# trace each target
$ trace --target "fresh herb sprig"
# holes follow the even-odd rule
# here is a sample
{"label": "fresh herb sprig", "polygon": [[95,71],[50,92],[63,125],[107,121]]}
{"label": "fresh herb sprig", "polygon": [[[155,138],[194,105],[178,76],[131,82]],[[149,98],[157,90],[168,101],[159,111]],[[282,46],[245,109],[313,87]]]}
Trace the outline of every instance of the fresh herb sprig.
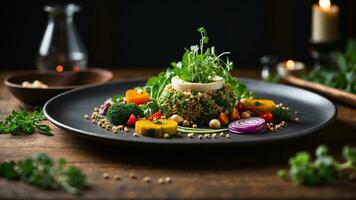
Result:
{"label": "fresh herb sprig", "polygon": [[52,136],[51,129],[48,125],[42,123],[42,122],[45,118],[41,109],[42,108],[34,108],[36,109],[32,112],[28,112],[23,110],[16,112],[18,111],[13,111],[10,115],[6,117],[4,121],[0,121],[0,134],[4,134],[21,135],[21,134],[28,135],[38,132],[38,133],[49,136]]}
{"label": "fresh herb sprig", "polygon": [[326,183],[341,176],[345,170],[356,170],[356,148],[348,146],[344,147],[342,155],[346,161],[344,163],[340,163],[336,160],[329,154],[328,149],[325,145],[321,145],[316,149],[315,154],[316,159],[311,161],[311,155],[307,152],[299,152],[293,157],[289,160],[290,169],[288,171],[284,170],[278,170],[278,176],[288,179],[298,184],[307,185],[318,185]]}
{"label": "fresh herb sprig", "polygon": [[226,59],[226,62],[220,58],[230,52],[225,52],[218,55],[215,54],[215,47],[205,48],[204,47],[209,41],[205,28],[200,27],[196,30],[200,33],[201,37],[199,45],[190,46],[190,49],[186,49],[181,61],[171,63],[172,67],[165,72],[160,73],[158,76],[152,77],[148,80],[144,88],[144,89],[150,93],[150,98],[157,99],[164,89],[166,85],[170,83],[172,77],[177,76],[181,79],[189,82],[202,83],[208,83],[213,81],[218,76],[224,78],[225,82],[230,85],[237,98],[243,98],[252,97],[256,95],[252,92],[236,78],[232,76],[231,71],[233,68],[233,63]]}
{"label": "fresh herb sprig", "polygon": [[0,176],[5,178],[9,180],[21,180],[26,183],[32,185],[45,189],[50,189],[52,190],[62,188],[67,192],[71,194],[80,194],[84,188],[86,184],[86,176],[82,173],[80,169],[74,166],[66,166],[66,160],[60,159],[56,162],[47,155],[42,153],[38,153],[29,158],[15,162],[16,161],[10,161],[4,162],[0,164]]}

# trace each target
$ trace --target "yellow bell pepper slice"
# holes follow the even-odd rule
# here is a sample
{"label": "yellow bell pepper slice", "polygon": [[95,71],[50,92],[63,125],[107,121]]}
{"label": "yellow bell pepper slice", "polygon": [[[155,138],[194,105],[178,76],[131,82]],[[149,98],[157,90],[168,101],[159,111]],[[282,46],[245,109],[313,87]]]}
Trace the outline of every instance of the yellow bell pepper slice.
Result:
{"label": "yellow bell pepper slice", "polygon": [[255,99],[241,98],[240,101],[242,108],[242,109],[256,112],[261,113],[271,112],[275,107],[276,106],[273,100],[265,99]]}

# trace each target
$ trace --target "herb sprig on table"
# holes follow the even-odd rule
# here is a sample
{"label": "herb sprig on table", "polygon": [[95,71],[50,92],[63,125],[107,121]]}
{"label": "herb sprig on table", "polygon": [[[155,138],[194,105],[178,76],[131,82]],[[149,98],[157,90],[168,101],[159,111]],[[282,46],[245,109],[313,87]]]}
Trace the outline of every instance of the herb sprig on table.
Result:
{"label": "herb sprig on table", "polygon": [[4,134],[21,135],[21,134],[28,135],[38,132],[38,133],[49,136],[52,136],[51,129],[48,125],[42,123],[42,122],[45,118],[41,109],[42,108],[34,108],[36,109],[32,112],[28,112],[23,110],[19,111],[13,111],[10,115],[6,117],[4,121],[0,121],[0,134]]}
{"label": "herb sprig on table", "polygon": [[356,94],[356,39],[348,41],[344,52],[336,51],[332,53],[332,60],[336,63],[335,69],[325,69],[315,70],[304,76],[305,79],[322,84],[335,88],[347,91],[348,92]]}
{"label": "herb sprig on table", "polygon": [[[288,179],[299,184],[306,185],[318,185],[326,183],[343,175],[345,175],[344,170],[356,170],[356,148],[348,146],[344,147],[342,155],[346,161],[344,163],[340,163],[336,160],[329,154],[328,149],[325,145],[321,145],[316,149],[315,154],[315,160],[311,160],[311,155],[307,152],[299,152],[293,157],[289,161],[290,168],[288,171],[284,170],[281,170],[277,173],[280,177]],[[352,173],[348,177],[352,178]]]}
{"label": "herb sprig on table", "polygon": [[157,99],[164,89],[166,85],[170,83],[172,77],[177,76],[181,79],[189,82],[200,83],[208,83],[213,81],[216,76],[224,78],[225,82],[231,86],[235,94],[239,98],[245,98],[255,96],[253,92],[249,91],[247,87],[241,83],[239,80],[232,76],[231,71],[233,68],[233,63],[226,59],[226,62],[220,58],[230,52],[225,52],[218,55],[215,54],[215,47],[204,48],[204,45],[208,44],[209,39],[205,28],[200,27],[196,30],[200,33],[201,37],[199,46],[197,45],[191,46],[190,49],[186,49],[181,61],[171,63],[172,67],[161,73],[157,76],[151,77],[147,82],[144,88],[150,94],[150,98]]}
{"label": "herb sprig on table", "polygon": [[57,189],[62,188],[67,192],[71,194],[79,194],[84,188],[86,184],[86,176],[82,173],[80,169],[74,166],[66,166],[66,160],[60,159],[56,162],[47,155],[42,153],[38,153],[29,158],[15,162],[16,161],[10,161],[4,162],[0,164],[0,176],[5,178],[9,180],[21,180],[26,183],[32,185],[45,189]]}

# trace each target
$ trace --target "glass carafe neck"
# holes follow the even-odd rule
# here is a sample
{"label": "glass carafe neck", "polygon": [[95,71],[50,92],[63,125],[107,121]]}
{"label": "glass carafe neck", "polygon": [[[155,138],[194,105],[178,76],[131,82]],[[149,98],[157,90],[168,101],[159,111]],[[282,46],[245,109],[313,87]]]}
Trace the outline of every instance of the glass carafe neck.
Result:
{"label": "glass carafe neck", "polygon": [[61,23],[65,22],[68,23],[72,23],[73,19],[73,15],[80,10],[80,7],[74,4],[52,4],[54,5],[49,5],[44,7],[44,9],[49,15],[49,20],[55,23]]}

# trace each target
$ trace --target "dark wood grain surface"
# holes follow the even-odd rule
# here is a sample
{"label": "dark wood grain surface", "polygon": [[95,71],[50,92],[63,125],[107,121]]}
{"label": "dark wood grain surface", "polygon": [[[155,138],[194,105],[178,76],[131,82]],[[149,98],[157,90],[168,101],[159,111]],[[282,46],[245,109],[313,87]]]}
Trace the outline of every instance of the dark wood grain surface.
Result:
{"label": "dark wood grain surface", "polygon": [[[147,149],[132,149],[128,147],[108,146],[77,138],[51,125],[54,130],[54,137],[49,137],[37,134],[29,136],[22,136],[0,135],[0,161],[11,159],[21,159],[37,152],[44,152],[56,158],[65,157],[71,164],[81,167],[88,176],[89,188],[79,197],[69,195],[62,191],[46,191],[18,182],[9,182],[0,178],[0,198],[24,199],[37,198],[65,199],[71,198],[106,199],[120,198],[125,199],[135,198],[158,199],[193,199],[239,198],[248,199],[280,199],[284,198],[293,199],[303,198],[312,199],[356,199],[356,182],[352,182],[340,180],[324,186],[316,187],[302,187],[280,179],[275,175],[278,169],[287,167],[288,158],[300,150],[307,150],[311,151],[320,144],[327,144],[335,155],[339,155],[343,145],[347,144],[356,145],[356,110],[342,105],[337,104],[338,112],[337,117],[333,123],[318,134],[297,140],[260,146],[245,146],[232,149],[189,149],[185,150]],[[12,111],[20,108],[21,104],[9,94],[3,83],[0,87],[0,119],[2,119]],[[155,74],[162,69],[146,69],[148,70],[124,69],[114,70],[115,79],[131,79],[139,77],[145,77]],[[258,78],[258,71],[254,69],[246,69],[237,74],[242,77]],[[156,180],[161,177],[171,177],[173,183],[161,185]],[[153,179],[151,183],[147,183],[142,180],[144,176],[149,176]],[[0,74],[1,82],[9,72],[1,70]],[[137,179],[128,178],[129,173],[136,173]],[[111,176],[107,181],[103,177],[103,173],[107,173]],[[123,179],[117,182],[113,177],[117,174]]]}

